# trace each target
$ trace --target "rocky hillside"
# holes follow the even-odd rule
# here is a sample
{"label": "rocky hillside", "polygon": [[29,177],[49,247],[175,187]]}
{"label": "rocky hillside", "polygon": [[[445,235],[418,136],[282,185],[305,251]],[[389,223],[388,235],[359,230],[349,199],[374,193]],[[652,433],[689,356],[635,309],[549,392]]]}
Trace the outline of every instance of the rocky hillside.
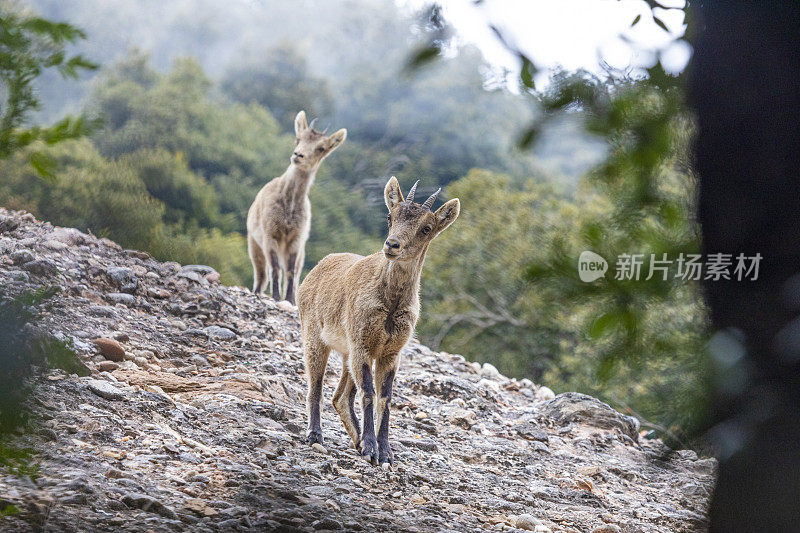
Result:
{"label": "rocky hillside", "polygon": [[8,294],[51,284],[61,288],[39,324],[48,334],[70,342],[91,373],[87,378],[51,370],[39,379],[32,405],[41,426],[35,435],[19,436],[19,442],[35,449],[41,475],[34,481],[1,474],[0,503],[15,504],[22,514],[0,519],[2,531],[166,531],[269,530],[434,531],[517,530],[544,532],[702,532],[716,462],[687,450],[666,456],[661,441],[639,438],[638,423],[595,399],[574,392],[554,396],[548,388],[502,376],[492,366],[466,362],[462,356],[434,352],[414,342],[405,349],[398,379],[390,434],[397,464],[389,471],[372,466],[358,458],[330,404],[341,363],[333,355],[325,388],[325,448],[304,445],[304,380],[297,310],[239,287],[222,287],[213,268],[159,262],[140,251],[124,250],[111,241],[35,220],[30,214],[0,210],[0,284]]}

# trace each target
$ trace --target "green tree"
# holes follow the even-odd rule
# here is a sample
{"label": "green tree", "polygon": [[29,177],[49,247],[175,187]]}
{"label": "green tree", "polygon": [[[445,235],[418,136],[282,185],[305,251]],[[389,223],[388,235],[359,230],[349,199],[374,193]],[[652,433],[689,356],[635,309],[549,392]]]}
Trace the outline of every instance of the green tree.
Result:
{"label": "green tree", "polygon": [[[3,100],[0,116],[0,159],[8,158],[11,154],[38,141],[51,145],[64,140],[77,138],[88,133],[90,124],[81,116],[64,118],[49,127],[27,125],[26,121],[32,111],[41,106],[34,90],[34,83],[45,69],[56,69],[64,78],[76,78],[81,70],[93,69],[97,66],[79,54],[69,56],[66,51],[66,46],[86,37],[82,30],[63,22],[55,22],[39,17],[20,14],[4,4],[0,7],[0,90]],[[53,177],[53,162],[41,150],[28,151],[29,161],[39,176]]]}

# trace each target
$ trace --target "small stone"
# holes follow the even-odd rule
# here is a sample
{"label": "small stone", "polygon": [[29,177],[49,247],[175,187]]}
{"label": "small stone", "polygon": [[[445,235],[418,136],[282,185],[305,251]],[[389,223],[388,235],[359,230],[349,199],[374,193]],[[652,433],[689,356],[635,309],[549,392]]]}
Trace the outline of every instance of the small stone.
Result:
{"label": "small stone", "polygon": [[35,257],[32,252],[26,249],[15,250],[10,256],[10,257],[14,265],[19,265],[33,261]]}
{"label": "small stone", "polygon": [[119,365],[115,362],[107,360],[106,361],[102,361],[96,364],[97,369],[102,372],[112,372],[118,369]]}
{"label": "small stone", "polygon": [[159,288],[149,287],[147,291],[148,296],[153,297],[151,298],[165,299],[169,298],[171,294],[168,290]]}
{"label": "small stone", "polygon": [[36,260],[30,261],[22,265],[23,269],[34,274],[50,276],[55,275],[58,271],[55,263],[48,259],[40,259]]}
{"label": "small stone", "polygon": [[517,516],[514,521],[516,527],[520,529],[526,530],[535,531],[536,527],[542,525],[541,521],[532,515],[525,513]]}
{"label": "small stone", "polygon": [[57,251],[61,251],[66,249],[69,247],[64,243],[59,241],[53,240],[48,240],[43,243],[43,246],[51,250]]}
{"label": "small stone", "polygon": [[98,349],[101,355],[112,361],[119,362],[123,361],[125,356],[125,352],[121,345],[115,340],[101,337],[93,340],[93,342]]}
{"label": "small stone", "polygon": [[455,409],[450,413],[448,417],[451,422],[464,428],[468,429],[477,423],[477,415],[472,411],[465,409]]}
{"label": "small stone", "polygon": [[548,387],[544,386],[540,386],[534,394],[534,398],[538,401],[547,401],[551,400],[555,398],[555,393]]}
{"label": "small stone", "polygon": [[616,525],[612,524],[606,524],[599,526],[592,529],[591,533],[620,533],[621,531],[620,527]]}
{"label": "small stone", "polygon": [[601,470],[600,466],[596,465],[591,465],[587,466],[578,467],[577,472],[581,475],[591,477],[599,474]]}
{"label": "small stone", "polygon": [[144,494],[134,493],[124,495],[121,499],[121,501],[131,508],[138,508],[148,512],[154,513],[174,520],[178,518],[177,513],[160,501],[154,498]]}
{"label": "small stone", "polygon": [[326,448],[322,445],[318,443],[313,443],[311,448],[318,452],[323,454],[327,454],[327,452]]}
{"label": "small stone", "polygon": [[331,518],[327,517],[316,521],[312,523],[312,527],[316,530],[342,530],[342,524]]}
{"label": "small stone", "polygon": [[125,293],[109,293],[105,295],[105,299],[111,302],[116,303],[120,303],[129,307],[133,307],[136,303],[136,299],[133,295]]}
{"label": "small stone", "polygon": [[428,418],[428,414],[424,411],[419,411],[414,415],[414,419],[420,421],[425,419]]}
{"label": "small stone", "polygon": [[548,527],[544,525],[539,525],[534,528],[534,533],[551,533],[551,529]]}
{"label": "small stone", "polygon": [[491,379],[499,379],[502,377],[500,373],[497,368],[493,365],[489,363],[484,363],[481,367],[479,374],[484,377]]}
{"label": "small stone", "polygon": [[108,267],[106,270],[106,275],[116,284],[120,286],[131,282],[134,277],[131,269],[126,267]]}
{"label": "small stone", "polygon": [[236,333],[227,328],[213,325],[206,327],[203,331],[210,337],[216,339],[227,340],[232,339],[236,337]]}
{"label": "small stone", "polygon": [[482,378],[477,385],[490,391],[494,393],[500,393],[500,385],[495,381],[490,380],[485,378]]}
{"label": "small stone", "polygon": [[17,229],[20,225],[20,221],[14,218],[7,216],[0,216],[0,233],[12,232]]}
{"label": "small stone", "polygon": [[296,307],[292,304],[284,299],[276,304],[278,308],[287,313],[293,313],[296,311]]}
{"label": "small stone", "polygon": [[107,381],[95,379],[92,379],[87,382],[89,390],[97,395],[109,400],[119,400],[125,397],[125,393],[109,382]]}

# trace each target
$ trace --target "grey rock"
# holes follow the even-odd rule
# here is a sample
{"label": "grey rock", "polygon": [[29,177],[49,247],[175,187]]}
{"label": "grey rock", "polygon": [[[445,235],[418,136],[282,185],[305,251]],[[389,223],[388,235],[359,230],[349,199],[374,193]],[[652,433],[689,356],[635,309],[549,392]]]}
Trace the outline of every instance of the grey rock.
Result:
{"label": "grey rock", "polygon": [[606,404],[590,396],[575,392],[561,393],[552,400],[544,402],[538,405],[537,412],[563,425],[571,423],[579,423],[605,429],[617,429],[635,441],[638,441],[638,433],[640,425],[637,419],[620,413],[616,411]]}
{"label": "grey rock", "polygon": [[121,499],[121,501],[131,508],[137,508],[147,512],[155,513],[170,519],[177,519],[178,517],[177,513],[160,501],[148,495],[139,493],[131,493],[124,495]]}
{"label": "grey rock", "polygon": [[185,265],[180,269],[185,272],[195,272],[201,275],[201,276],[205,276],[212,273],[218,272],[213,268],[209,266],[203,265]]}
{"label": "grey rock", "polygon": [[16,281],[22,282],[26,283],[30,281],[30,276],[26,272],[22,271],[9,271],[8,274],[11,280]]}
{"label": "grey rock", "polygon": [[102,380],[92,379],[87,382],[89,390],[101,397],[110,400],[119,400],[125,398],[125,393],[121,390],[109,382]]}
{"label": "grey rock", "polygon": [[227,328],[212,325],[204,328],[205,333],[212,338],[226,340],[232,339],[236,337],[236,333],[231,330]]}
{"label": "grey rock", "polygon": [[115,309],[110,306],[96,305],[89,306],[88,312],[95,316],[107,317],[111,318],[116,317],[117,314]]}
{"label": "grey rock", "polygon": [[335,531],[343,529],[342,523],[334,519],[326,517],[316,521],[312,523],[312,527],[316,530],[331,530]]}
{"label": "grey rock", "polygon": [[55,275],[58,271],[56,264],[52,261],[48,259],[39,259],[37,260],[30,261],[22,265],[23,269],[36,275],[49,276]]}
{"label": "grey rock", "polygon": [[20,221],[17,219],[10,216],[0,215],[0,233],[4,233],[11,232],[17,229],[20,225]]}
{"label": "grey rock", "polygon": [[20,249],[15,251],[10,254],[10,258],[15,265],[19,265],[35,260],[34,254],[30,250],[24,249]]}
{"label": "grey rock", "polygon": [[108,293],[105,297],[105,299],[111,302],[116,303],[120,303],[130,307],[136,306],[136,299],[133,295],[124,293]]}
{"label": "grey rock", "polygon": [[112,282],[120,286],[131,282],[135,276],[130,268],[126,267],[119,267],[113,266],[106,269],[106,274]]}

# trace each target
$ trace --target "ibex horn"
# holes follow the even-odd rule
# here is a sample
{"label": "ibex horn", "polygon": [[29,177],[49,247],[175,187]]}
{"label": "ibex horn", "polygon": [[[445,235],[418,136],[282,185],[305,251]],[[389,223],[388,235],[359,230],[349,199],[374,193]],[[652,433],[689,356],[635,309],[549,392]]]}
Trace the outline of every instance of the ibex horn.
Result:
{"label": "ibex horn", "polygon": [[311,122],[308,127],[309,129],[313,129],[315,122],[319,119],[315,118],[311,121]]}
{"label": "ibex horn", "polygon": [[419,182],[419,180],[417,180],[410,190],[406,199],[407,203],[412,203],[414,198],[417,186]]}
{"label": "ibex horn", "polygon": [[423,206],[429,208],[427,209],[432,209],[432,207],[436,199],[441,191],[440,187],[436,192],[431,195],[424,203]]}

